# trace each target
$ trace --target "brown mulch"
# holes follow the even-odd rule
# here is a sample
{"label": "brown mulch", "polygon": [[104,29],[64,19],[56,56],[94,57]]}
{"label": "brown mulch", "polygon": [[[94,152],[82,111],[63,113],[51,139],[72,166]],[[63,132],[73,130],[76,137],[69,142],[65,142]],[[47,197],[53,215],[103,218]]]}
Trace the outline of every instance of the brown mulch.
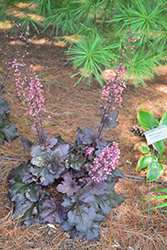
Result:
{"label": "brown mulch", "polygon": [[[110,249],[118,250],[123,249],[135,250],[140,249],[144,250],[161,249],[166,249],[167,245],[167,235],[166,230],[167,226],[161,215],[159,210],[150,211],[149,226],[147,229],[147,213],[140,214],[140,211],[147,209],[147,202],[142,200],[143,197],[147,197],[148,189],[148,183],[142,179],[123,178],[116,185],[116,191],[124,196],[125,200],[118,208],[112,209],[106,221],[101,224],[101,231],[99,235],[93,242],[89,243],[85,240],[80,240],[79,238],[69,239],[68,233],[65,233],[58,224],[51,225],[45,224],[40,225],[35,223],[29,227],[17,227],[17,223],[12,220],[12,214],[13,204],[7,199],[8,185],[6,178],[9,170],[30,157],[29,153],[24,153],[20,140],[18,138],[10,144],[5,142],[0,149],[0,218],[0,249],[6,250],[13,249],[21,250],[26,249],[47,250],[66,249],[70,250],[75,249],[93,249],[97,250]],[[97,111],[97,106],[102,103],[100,91],[101,87],[94,78],[89,87],[85,81],[74,87],[73,86],[79,77],[70,78],[70,76],[77,72],[73,68],[71,62],[67,63],[67,57],[64,53],[67,49],[67,44],[61,43],[52,37],[46,36],[37,36],[32,32],[28,42],[29,46],[28,50],[29,54],[25,60],[28,65],[32,64],[34,70],[38,75],[41,82],[44,86],[44,95],[46,99],[46,112],[43,116],[43,125],[50,137],[60,134],[64,140],[74,140],[77,127],[84,128],[91,125],[94,131],[97,129],[100,121],[96,115]],[[108,139],[114,140],[119,143],[119,147],[121,151],[121,156],[118,167],[124,174],[136,176],[146,176],[146,171],[140,172],[136,171],[136,165],[141,154],[135,147],[136,143],[144,140],[132,134],[129,130],[131,126],[137,124],[136,114],[139,108],[145,109],[153,112],[156,117],[161,117],[166,110],[167,104],[167,67],[159,67],[160,76],[155,76],[154,80],[148,83],[148,87],[144,88],[141,85],[136,89],[132,83],[128,83],[127,88],[124,90],[123,97],[122,109],[119,109],[119,119],[120,125],[115,129],[105,130],[103,134]],[[0,96],[7,100],[12,108],[10,115],[10,122],[16,126],[20,134],[27,137],[36,144],[37,142],[37,135],[30,129],[34,122],[30,117],[24,115],[27,109],[18,99],[14,80],[13,71],[11,70],[9,78],[6,83],[6,94]],[[0,47],[0,58],[3,59],[6,51],[5,62],[10,57],[10,53],[12,46],[10,39],[5,38],[3,32],[0,35],[1,42]],[[5,72],[0,74],[4,77],[6,70],[6,64],[0,61],[0,67]],[[167,169],[165,164],[165,170],[162,179],[167,181]],[[19,46],[21,50],[26,50],[26,43]],[[163,188],[164,184],[158,183],[157,188]],[[151,206],[157,205],[155,201],[152,201]],[[49,114],[52,119],[47,119]],[[154,188],[153,182],[150,188]],[[167,155],[167,149],[164,154]]]}

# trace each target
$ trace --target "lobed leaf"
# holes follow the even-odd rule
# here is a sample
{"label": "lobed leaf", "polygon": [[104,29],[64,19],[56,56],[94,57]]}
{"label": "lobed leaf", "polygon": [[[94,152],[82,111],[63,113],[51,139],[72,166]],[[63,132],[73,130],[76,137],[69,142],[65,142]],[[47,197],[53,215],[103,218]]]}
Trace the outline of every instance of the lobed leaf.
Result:
{"label": "lobed leaf", "polygon": [[92,195],[97,194],[95,195],[100,195],[104,194],[104,191],[106,187],[107,183],[105,182],[95,182],[97,181],[90,180],[87,185],[89,185],[90,191],[90,192]]}
{"label": "lobed leaf", "polygon": [[47,147],[48,145],[51,149],[52,148],[58,143],[58,139],[54,138],[47,137],[46,140]]}
{"label": "lobed leaf", "polygon": [[13,217],[13,219],[20,221],[19,222],[18,226],[19,225],[25,224],[27,226],[31,225],[33,222],[34,221],[41,223],[40,215],[42,212],[42,205],[44,201],[43,196],[44,198],[44,194],[40,193],[39,197],[38,195],[38,200],[35,201],[35,202],[28,199],[24,196],[21,197],[15,201]]}
{"label": "lobed leaf", "polygon": [[70,153],[69,152],[68,157],[65,161],[65,167],[67,168],[71,167],[71,168],[76,170],[80,170],[84,164],[85,160],[82,154],[76,154],[78,155]]}
{"label": "lobed leaf", "polygon": [[27,188],[24,193],[25,197],[32,202],[37,202],[39,198],[40,192],[41,191],[39,186],[34,183],[31,183],[33,184],[27,186]]}
{"label": "lobed leaf", "polygon": [[9,172],[7,177],[7,181],[14,181],[15,178],[19,176],[22,178],[24,177],[25,173],[27,173],[27,171],[29,171],[27,168],[28,163],[21,163],[21,164],[16,167],[17,168],[12,168]]}
{"label": "lobed leaf", "polygon": [[6,122],[4,122],[4,119],[1,115],[0,118],[0,145],[2,145],[4,140],[4,139],[8,141],[8,143],[10,143],[16,138],[19,136],[19,132],[18,134],[16,127],[15,126],[10,124]]}
{"label": "lobed leaf", "polygon": [[41,217],[44,221],[45,222],[53,223],[55,221],[58,223],[62,223],[64,218],[65,209],[64,208],[61,204],[62,203],[56,200],[58,199],[54,198],[51,198],[49,201],[48,197],[43,204],[43,212],[41,213]]}
{"label": "lobed leaf", "polygon": [[31,167],[30,170],[31,173],[36,176],[40,179],[40,184],[44,186],[46,186],[53,183],[55,180],[56,179],[60,178],[60,174],[64,171],[64,167],[62,166],[57,165],[54,163],[52,163],[45,167],[39,168],[41,167]]}
{"label": "lobed leaf", "polygon": [[90,242],[96,237],[98,236],[101,229],[100,228],[98,223],[94,223],[91,228],[87,228],[89,229],[85,232],[79,232],[79,236],[81,239],[86,238],[87,241]]}
{"label": "lobed leaf", "polygon": [[11,110],[11,108],[7,101],[1,98],[0,99],[0,114],[1,116],[5,113]]}
{"label": "lobed leaf", "polygon": [[33,182],[36,182],[38,178],[37,176],[32,174],[33,173],[25,173],[24,178],[23,176],[22,180],[24,183],[29,184]]}
{"label": "lobed leaf", "polygon": [[118,111],[116,112],[111,111],[109,115],[105,117],[104,122],[104,127],[107,128],[114,128],[119,125],[119,122],[116,121],[117,117],[119,112]]}
{"label": "lobed leaf", "polygon": [[73,195],[80,187],[76,185],[78,184],[71,178],[70,174],[64,174],[62,177],[64,178],[64,182],[63,180],[62,183],[57,186],[57,190],[60,192],[65,193],[63,194],[67,194],[68,197]]}
{"label": "lobed leaf", "polygon": [[29,151],[30,151],[32,147],[34,144],[26,137],[20,136],[20,139],[22,144],[24,148],[24,152]]}
{"label": "lobed leaf", "polygon": [[74,209],[69,211],[67,215],[68,217],[68,221],[71,226],[75,226],[78,231],[85,232],[91,227],[93,220],[94,218],[95,220],[96,214],[95,209],[93,207],[89,207],[89,208],[85,205],[84,204],[80,206],[79,204],[76,204]]}
{"label": "lobed leaf", "polygon": [[11,201],[17,201],[19,196],[20,198],[23,194],[24,196],[25,191],[29,188],[27,184],[23,183],[20,179],[20,182],[19,180],[15,180],[17,181],[13,184],[9,186],[8,192],[8,196]]}
{"label": "lobed leaf", "polygon": [[60,163],[61,162],[65,159],[67,154],[68,154],[69,149],[69,145],[67,144],[62,144],[60,145],[53,150],[51,155],[55,158],[56,162]]}
{"label": "lobed leaf", "polygon": [[93,143],[93,142],[97,140],[98,136],[98,131],[93,132],[92,128],[90,127],[92,126],[84,128],[83,133],[83,138],[82,136],[83,144],[89,145]]}
{"label": "lobed leaf", "polygon": [[36,166],[42,168],[47,166],[49,162],[52,162],[53,160],[52,152],[53,152],[52,150],[48,148],[44,150],[42,150],[41,146],[37,145],[39,146],[32,146],[31,155],[33,158],[31,159],[31,163]]}
{"label": "lobed leaf", "polygon": [[107,215],[111,210],[111,208],[114,208],[118,206],[122,203],[124,199],[122,195],[117,194],[114,189],[115,182],[113,181],[112,183],[108,183],[106,188],[104,194],[99,196],[95,195],[95,200],[98,205],[99,209],[96,211],[105,215]]}

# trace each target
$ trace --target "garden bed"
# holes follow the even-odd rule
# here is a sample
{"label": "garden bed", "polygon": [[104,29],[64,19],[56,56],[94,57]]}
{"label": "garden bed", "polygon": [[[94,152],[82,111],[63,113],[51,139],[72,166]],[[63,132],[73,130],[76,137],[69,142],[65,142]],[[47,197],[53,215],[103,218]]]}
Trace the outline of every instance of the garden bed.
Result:
{"label": "garden bed", "polygon": [[[166,225],[161,215],[159,210],[150,211],[149,227],[146,229],[147,219],[147,212],[140,214],[140,211],[147,209],[147,202],[141,199],[147,197],[148,189],[148,184],[144,179],[132,178],[128,178],[120,179],[116,186],[116,191],[124,196],[125,200],[118,208],[112,209],[106,221],[101,224],[101,231],[98,237],[91,243],[77,238],[69,239],[68,233],[65,233],[58,224],[38,224],[34,223],[29,227],[17,227],[17,223],[12,220],[12,205],[7,198],[8,188],[8,184],[6,178],[10,169],[30,158],[29,152],[24,153],[19,137],[10,144],[6,143],[1,146],[0,167],[0,249],[34,249],[38,250],[61,249],[125,249],[163,249],[167,246],[166,233]],[[65,141],[73,141],[76,135],[76,130],[78,126],[82,129],[91,125],[93,131],[97,129],[101,118],[96,116],[97,108],[101,102],[101,85],[94,79],[89,87],[85,81],[73,88],[79,77],[70,78],[75,72],[71,64],[64,53],[67,49],[68,44],[60,43],[55,39],[48,36],[36,36],[32,31],[29,41],[29,54],[26,60],[26,64],[32,64],[34,70],[38,75],[41,82],[44,86],[44,96],[46,99],[46,112],[43,117],[43,126],[47,130],[50,137],[60,134]],[[140,108],[151,111],[157,117],[161,117],[166,112],[167,102],[167,67],[159,67],[160,76],[156,76],[152,82],[147,82],[148,86],[144,89],[141,85],[137,89],[129,82],[123,93],[122,109],[119,109],[119,114],[118,118],[120,125],[114,129],[104,130],[103,134],[107,139],[116,141],[119,145],[121,155],[118,166],[123,174],[142,177],[146,177],[146,171],[140,172],[136,171],[136,166],[141,154],[138,150],[134,148],[136,144],[144,139],[139,138],[129,131],[131,127],[137,124],[137,110]],[[25,115],[26,109],[19,100],[17,96],[14,78],[11,71],[8,79],[6,83],[6,94],[0,96],[7,100],[12,109],[10,113],[10,122],[16,126],[21,136],[26,136],[35,144],[37,140],[37,134],[30,129],[33,124],[33,120]],[[4,37],[3,31],[0,36],[1,46],[0,57],[3,58],[5,49],[7,54],[6,57],[10,58],[8,51],[12,50],[11,40]],[[166,165],[164,164],[165,171],[161,179],[167,181],[167,176]],[[5,71],[6,69],[4,64],[0,61],[0,67]],[[159,183],[156,188],[163,188],[165,184]],[[154,207],[157,203],[154,200],[150,205]],[[21,44],[22,50],[26,49],[26,45]],[[47,119],[49,114],[52,119]],[[153,182],[150,188],[154,188]],[[167,155],[167,149],[164,154]],[[9,47],[7,51],[7,43]]]}

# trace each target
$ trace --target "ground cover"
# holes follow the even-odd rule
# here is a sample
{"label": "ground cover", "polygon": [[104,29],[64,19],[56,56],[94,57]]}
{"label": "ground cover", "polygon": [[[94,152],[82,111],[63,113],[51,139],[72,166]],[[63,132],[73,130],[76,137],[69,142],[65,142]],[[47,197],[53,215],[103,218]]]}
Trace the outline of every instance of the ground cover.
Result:
{"label": "ground cover", "polygon": [[[147,217],[147,213],[140,214],[139,212],[147,208],[147,202],[141,199],[147,197],[148,188],[148,184],[144,179],[128,178],[121,179],[116,186],[116,191],[124,196],[125,200],[122,205],[117,208],[112,210],[105,222],[101,224],[101,231],[99,236],[93,242],[89,243],[78,238],[69,239],[68,234],[63,232],[58,224],[34,224],[29,227],[23,226],[19,228],[16,223],[12,220],[12,206],[7,197],[8,185],[6,178],[9,170],[31,156],[27,152],[24,153],[22,145],[18,137],[12,144],[4,143],[1,148],[0,167],[0,249],[66,249],[158,249],[165,249],[167,244],[166,237],[166,225],[158,210],[150,212],[150,220],[148,229],[146,229]],[[100,96],[101,85],[94,79],[89,87],[85,81],[74,88],[72,87],[79,77],[70,78],[70,76],[77,72],[73,70],[71,62],[67,62],[67,58],[64,53],[67,49],[65,44],[48,35],[38,36],[32,32],[28,40],[29,46],[29,53],[25,63],[33,65],[33,69],[38,75],[40,80],[43,84],[47,110],[43,118],[43,124],[50,137],[60,133],[64,140],[74,141],[77,126],[84,128],[91,125],[94,130],[98,128],[100,119],[95,115],[97,112],[97,107],[101,102]],[[117,128],[104,131],[104,136],[119,143],[119,147],[121,151],[121,156],[118,167],[123,174],[141,177],[146,177],[146,171],[137,172],[136,169],[137,162],[141,154],[135,145],[144,139],[139,138],[129,131],[131,127],[137,124],[137,110],[140,108],[148,110],[154,113],[155,117],[161,117],[166,112],[167,102],[166,98],[167,94],[167,67],[159,67],[160,76],[156,76],[153,81],[147,83],[147,87],[143,89],[142,85],[136,89],[130,81],[123,93],[122,109],[119,110],[119,120],[120,124]],[[6,93],[3,97],[7,100],[12,108],[10,118],[10,122],[17,127],[20,135],[28,137],[34,144],[37,140],[36,133],[31,130],[33,123],[32,119],[24,115],[26,108],[18,101],[14,78],[11,71],[8,79],[6,83]],[[9,46],[8,51],[12,49],[12,44],[10,39],[6,38],[3,32],[0,34],[1,44],[0,58],[2,58],[7,45]],[[167,176],[166,165],[164,164],[165,170],[161,179],[167,182]],[[6,68],[5,64],[0,61],[0,67],[5,72]],[[163,188],[166,184],[162,183],[158,183],[157,188]],[[20,45],[23,50],[27,48],[24,43]],[[157,205],[156,201],[151,201],[152,206]],[[9,52],[6,57],[10,58]],[[46,118],[50,115],[51,119]],[[152,189],[155,187],[151,184]]]}

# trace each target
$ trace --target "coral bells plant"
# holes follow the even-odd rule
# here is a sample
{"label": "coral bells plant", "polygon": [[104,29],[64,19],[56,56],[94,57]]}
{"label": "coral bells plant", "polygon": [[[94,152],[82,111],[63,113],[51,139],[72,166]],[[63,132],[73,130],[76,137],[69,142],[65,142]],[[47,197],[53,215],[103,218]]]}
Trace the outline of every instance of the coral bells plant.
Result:
{"label": "coral bells plant", "polygon": [[[47,222],[52,223],[56,222],[60,224],[63,229],[68,232],[72,238],[78,236],[81,238],[86,238],[89,242],[100,233],[100,223],[105,220],[111,209],[116,207],[124,201],[123,197],[115,192],[114,187],[119,178],[124,177],[116,166],[120,155],[117,142],[109,141],[101,135],[104,128],[114,128],[120,124],[117,120],[118,111],[115,111],[116,105],[122,102],[121,96],[122,92],[125,87],[124,78],[124,70],[123,61],[126,57],[125,48],[122,48],[122,57],[117,68],[114,77],[109,79],[107,85],[102,91],[102,98],[106,100],[106,104],[99,106],[101,120],[98,131],[93,131],[91,127],[87,127],[82,130],[77,127],[77,134],[74,142],[65,142],[59,134],[53,138],[47,137],[47,131],[43,131],[42,124],[41,115],[45,108],[42,90],[42,86],[37,76],[31,78],[27,76],[21,81],[18,63],[15,62],[17,80],[18,94],[21,99],[28,103],[29,109],[27,113],[33,117],[38,134],[39,140],[39,144],[35,145],[27,138],[22,136],[21,141],[25,150],[29,150],[32,157],[27,163],[23,163],[16,168],[10,171],[7,179],[9,183],[9,189],[8,194],[9,198],[14,204],[13,219],[17,220],[19,225],[24,224],[28,226],[35,221],[41,223]],[[41,129],[37,129],[38,125],[41,125]],[[132,41],[131,37],[128,44]]]}

